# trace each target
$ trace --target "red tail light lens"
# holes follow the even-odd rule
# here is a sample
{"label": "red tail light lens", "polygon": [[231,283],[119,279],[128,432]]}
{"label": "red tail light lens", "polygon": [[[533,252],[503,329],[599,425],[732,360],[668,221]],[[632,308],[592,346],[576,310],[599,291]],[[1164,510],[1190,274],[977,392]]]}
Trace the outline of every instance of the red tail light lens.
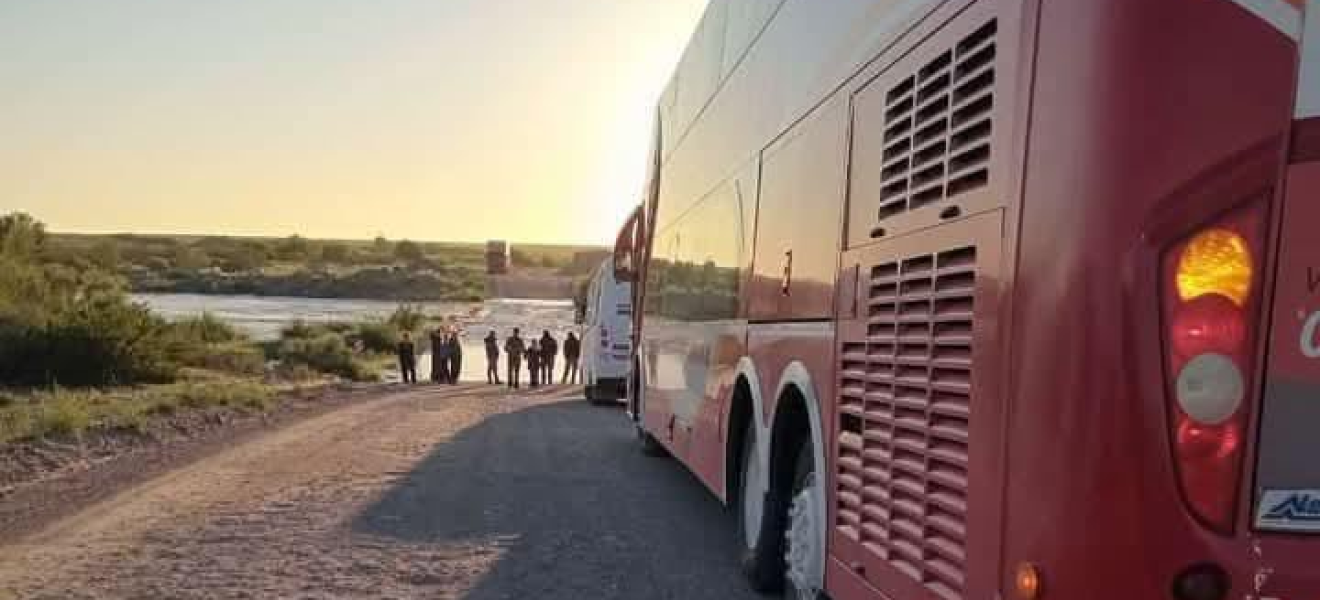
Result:
{"label": "red tail light lens", "polygon": [[1253,378],[1252,352],[1259,292],[1257,275],[1261,268],[1263,219],[1257,209],[1239,212],[1195,233],[1169,249],[1163,262],[1163,299],[1166,328],[1166,369],[1172,447],[1180,486],[1190,511],[1206,526],[1225,534],[1232,532],[1242,470],[1244,435],[1249,409],[1246,401]]}
{"label": "red tail light lens", "polygon": [[1232,352],[1242,347],[1246,338],[1245,326],[1241,309],[1230,300],[1218,294],[1213,294],[1196,298],[1182,306],[1175,316],[1171,334],[1174,352],[1181,358],[1188,359],[1201,354],[1215,352],[1222,353]]}

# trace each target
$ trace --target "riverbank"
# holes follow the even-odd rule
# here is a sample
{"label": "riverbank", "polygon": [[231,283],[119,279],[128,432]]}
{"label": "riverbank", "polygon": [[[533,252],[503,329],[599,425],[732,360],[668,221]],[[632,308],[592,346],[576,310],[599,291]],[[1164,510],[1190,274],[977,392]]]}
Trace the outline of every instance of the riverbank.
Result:
{"label": "riverbank", "polygon": [[[48,234],[43,251],[44,260],[84,270],[89,265],[125,278],[134,293],[175,293],[320,298],[365,299],[399,302],[440,301],[470,302],[485,299],[492,288],[488,279],[484,244],[377,240],[370,241],[320,240],[291,236],[287,238],[250,238],[221,236]],[[590,259],[604,251],[600,248],[545,245],[518,245],[512,252],[512,265],[521,276],[559,277],[569,281],[586,276],[598,262]],[[499,288],[492,295],[519,295]],[[559,297],[571,297],[558,289],[554,288]]]}
{"label": "riverbank", "polygon": [[268,297],[298,297],[320,299],[363,299],[402,302],[435,301],[460,302],[476,302],[485,298],[487,285],[484,274],[477,269],[466,267],[443,269],[380,266],[374,267],[327,269],[301,269],[286,273],[260,271],[229,274],[220,270],[160,272],[133,270],[125,274],[134,293],[204,294],[209,295],[244,295]]}

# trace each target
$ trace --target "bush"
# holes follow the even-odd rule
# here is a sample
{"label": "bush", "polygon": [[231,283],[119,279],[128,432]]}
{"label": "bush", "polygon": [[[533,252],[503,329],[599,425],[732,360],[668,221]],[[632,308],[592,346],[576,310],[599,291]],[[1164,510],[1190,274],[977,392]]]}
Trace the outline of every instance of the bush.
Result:
{"label": "bush", "polygon": [[244,341],[214,344],[206,346],[200,357],[196,360],[187,364],[189,366],[236,375],[260,376],[265,372],[266,357],[260,346]]}
{"label": "bush", "polygon": [[357,324],[354,334],[356,340],[361,342],[366,351],[379,353],[389,353],[394,352],[399,339],[398,331],[391,324],[381,321],[368,321]]}
{"label": "bush", "polygon": [[50,323],[38,326],[11,321],[0,325],[0,381],[10,384],[40,386],[57,384],[71,386],[98,386],[143,383],[165,383],[174,380],[179,365],[171,360],[164,321],[152,315],[146,308],[121,301],[92,301],[68,314],[55,316]]}
{"label": "bush", "polygon": [[426,322],[427,318],[421,305],[401,304],[388,319],[389,324],[401,331],[410,332],[417,332]]}
{"label": "bush", "polygon": [[290,339],[310,339],[322,333],[317,327],[310,324],[302,319],[297,319],[280,330],[281,338]]}
{"label": "bush", "polygon": [[295,338],[286,339],[281,348],[281,357],[284,362],[291,365],[302,364],[321,372],[335,375],[353,381],[377,381],[379,376],[374,369],[358,358],[348,346],[343,337],[332,333],[328,333],[311,339]]}
{"label": "bush", "polygon": [[297,383],[302,383],[315,381],[322,378],[323,374],[304,364],[290,363],[281,363],[275,370],[274,375],[281,381]]}
{"label": "bush", "polygon": [[205,311],[202,315],[178,321],[173,324],[172,328],[185,340],[210,344],[233,342],[245,338],[234,326]]}
{"label": "bush", "polygon": [[80,434],[91,425],[92,419],[89,409],[89,403],[86,398],[70,394],[63,394],[50,401],[42,403],[35,422],[36,427],[46,435],[73,435]]}

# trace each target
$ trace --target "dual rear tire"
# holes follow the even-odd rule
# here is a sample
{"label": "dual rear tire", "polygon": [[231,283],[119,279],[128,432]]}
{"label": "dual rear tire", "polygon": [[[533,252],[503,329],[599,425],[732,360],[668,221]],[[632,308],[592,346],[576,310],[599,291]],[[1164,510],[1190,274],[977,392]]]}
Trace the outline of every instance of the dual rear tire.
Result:
{"label": "dual rear tire", "polygon": [[784,598],[794,600],[816,600],[822,596],[824,562],[823,495],[815,469],[814,446],[809,436],[791,452],[792,478],[787,482],[776,482],[760,457],[755,425],[750,424],[744,434],[736,501],[739,547],[742,551],[741,566],[753,589],[762,593],[782,592]]}

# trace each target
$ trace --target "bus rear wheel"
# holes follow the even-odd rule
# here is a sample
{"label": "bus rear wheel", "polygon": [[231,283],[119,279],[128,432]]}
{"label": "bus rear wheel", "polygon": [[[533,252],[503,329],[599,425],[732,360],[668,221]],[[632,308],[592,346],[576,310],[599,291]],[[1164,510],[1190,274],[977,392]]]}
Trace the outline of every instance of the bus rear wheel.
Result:
{"label": "bus rear wheel", "polygon": [[824,496],[819,477],[815,471],[814,449],[811,440],[801,444],[796,457],[791,500],[788,512],[785,537],[785,563],[786,567],[785,600],[816,600],[821,597],[824,578],[825,551],[824,546]]}
{"label": "bus rear wheel", "polygon": [[643,455],[651,457],[666,457],[668,453],[664,446],[639,424],[636,427],[640,451]]}
{"label": "bus rear wheel", "polygon": [[762,594],[782,590],[784,583],[784,536],[787,513],[786,503],[769,486],[769,473],[759,458],[757,434],[754,422],[749,421],[743,436],[736,503],[738,536],[742,553],[741,566],[752,588]]}

